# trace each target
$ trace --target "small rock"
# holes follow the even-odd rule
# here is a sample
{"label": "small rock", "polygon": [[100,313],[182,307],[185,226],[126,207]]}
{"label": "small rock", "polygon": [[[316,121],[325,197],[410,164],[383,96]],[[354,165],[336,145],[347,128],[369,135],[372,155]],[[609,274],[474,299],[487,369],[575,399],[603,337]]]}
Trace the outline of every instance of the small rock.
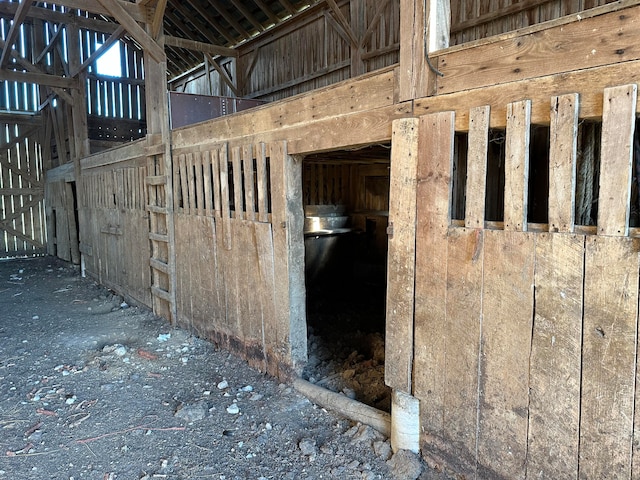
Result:
{"label": "small rock", "polygon": [[356,392],[353,390],[347,387],[344,387],[342,391],[342,393],[346,396],[351,399],[356,399]]}
{"label": "small rock", "polygon": [[158,341],[161,342],[166,342],[171,338],[171,334],[169,333],[165,333],[167,334],[159,334],[157,338]]}
{"label": "small rock", "polygon": [[399,450],[386,463],[393,477],[398,480],[416,480],[422,472],[423,468],[422,463],[418,455],[408,450]]}
{"label": "small rock", "polygon": [[224,390],[224,389],[228,388],[229,385],[227,381],[225,380],[223,380],[217,384],[217,388],[220,390]]}
{"label": "small rock", "polygon": [[201,402],[202,403],[190,404],[184,404],[175,412],[175,416],[183,419],[188,422],[193,422],[201,420],[205,418],[208,410],[207,405]]}
{"label": "small rock", "polygon": [[227,412],[234,415],[239,413],[240,411],[240,410],[237,404],[233,404],[226,408],[226,410]]}
{"label": "small rock", "polygon": [[375,454],[383,460],[386,461],[390,459],[392,455],[391,444],[387,441],[376,441],[373,443],[373,447]]}
{"label": "small rock", "polygon": [[316,441],[312,439],[308,438],[303,438],[298,445],[303,455],[310,456],[315,455],[317,452]]}
{"label": "small rock", "polygon": [[368,425],[361,425],[357,432],[353,437],[354,441],[370,443],[381,440],[384,438],[383,435]]}
{"label": "small rock", "polygon": [[248,385],[243,387],[240,389],[244,392],[251,392],[253,391],[253,387],[250,385]]}

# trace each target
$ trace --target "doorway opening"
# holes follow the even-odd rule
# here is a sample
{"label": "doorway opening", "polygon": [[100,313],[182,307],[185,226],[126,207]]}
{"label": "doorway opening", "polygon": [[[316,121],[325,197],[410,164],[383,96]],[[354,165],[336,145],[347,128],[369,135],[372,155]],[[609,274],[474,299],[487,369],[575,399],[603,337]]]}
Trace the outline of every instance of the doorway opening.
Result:
{"label": "doorway opening", "polygon": [[306,156],[303,162],[303,194],[305,217],[304,231],[308,361],[302,375],[308,381],[389,413],[391,406],[391,389],[384,384],[386,272],[388,244],[387,234],[390,179],[390,145],[386,144],[351,150],[334,151]]}

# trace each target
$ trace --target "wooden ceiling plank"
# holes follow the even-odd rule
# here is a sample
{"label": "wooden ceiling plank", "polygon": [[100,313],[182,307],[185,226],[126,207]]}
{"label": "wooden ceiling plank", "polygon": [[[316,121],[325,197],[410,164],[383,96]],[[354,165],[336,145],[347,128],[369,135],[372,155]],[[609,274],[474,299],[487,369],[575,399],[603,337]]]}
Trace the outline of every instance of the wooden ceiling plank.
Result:
{"label": "wooden ceiling plank", "polygon": [[165,53],[163,48],[159,46],[157,42],[152,38],[145,31],[128,12],[124,9],[119,0],[97,0],[103,7],[108,10],[110,15],[114,17],[118,23],[123,26],[126,30],[142,47],[146,51],[158,62],[163,62],[165,59]]}
{"label": "wooden ceiling plank", "polygon": [[5,46],[0,57],[0,68],[4,68],[6,66],[10,56],[10,52],[15,42],[22,24],[26,18],[29,10],[33,2],[32,0],[21,0],[18,6],[14,17],[13,22],[5,39]]}
{"label": "wooden ceiling plank", "polygon": [[273,23],[275,24],[279,23],[280,19],[273,13],[263,1],[259,0],[254,0],[254,2]]}
{"label": "wooden ceiling plank", "polygon": [[[221,3],[216,0],[207,0],[208,5],[212,6],[242,37],[246,38],[250,38],[251,34],[244,29],[233,17]],[[194,8],[195,8],[200,12],[203,17],[207,18],[207,15],[198,4],[193,3]]]}
{"label": "wooden ceiling plank", "polygon": [[197,29],[199,33],[211,43],[215,44],[219,43],[215,39],[211,37],[210,30],[210,26],[215,28],[227,41],[229,44],[233,44],[237,43],[237,40],[230,36],[225,29],[221,27],[218,23],[211,20],[209,26],[205,25],[195,17],[192,11],[190,11],[180,3],[173,3],[173,7],[181,13],[186,18],[188,18],[189,22]]}
{"label": "wooden ceiling plank", "polygon": [[[240,11],[243,16],[260,32],[264,32],[265,30],[264,26],[257,20],[253,14],[240,3],[235,0],[230,0],[233,7]],[[213,0],[209,0],[210,2]]]}
{"label": "wooden ceiling plank", "polygon": [[208,53],[212,55],[219,55],[229,57],[238,57],[238,51],[231,48],[219,46],[172,36],[165,36],[165,45],[170,46],[187,49],[188,50]]}
{"label": "wooden ceiling plank", "polygon": [[288,0],[278,0],[278,4],[279,2],[291,16],[298,12]]}

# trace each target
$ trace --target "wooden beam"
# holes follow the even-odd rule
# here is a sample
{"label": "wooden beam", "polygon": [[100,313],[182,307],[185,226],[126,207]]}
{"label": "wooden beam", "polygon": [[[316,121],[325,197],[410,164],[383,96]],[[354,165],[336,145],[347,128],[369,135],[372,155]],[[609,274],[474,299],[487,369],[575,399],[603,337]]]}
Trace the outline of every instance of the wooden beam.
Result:
{"label": "wooden beam", "polygon": [[167,0],[158,0],[154,11],[152,20],[151,25],[151,36],[156,40],[162,29],[165,10],[167,4]]}
{"label": "wooden beam", "polygon": [[259,0],[254,0],[254,2],[272,22],[277,23],[279,22],[279,18],[273,13],[263,1]]}
{"label": "wooden beam", "polygon": [[[66,13],[51,10],[51,9],[34,6],[30,8],[27,18],[41,20],[52,23],[66,24],[72,20],[81,28],[103,32],[111,33],[118,27],[115,23],[102,20],[87,18],[79,16],[71,17]],[[0,16],[10,20],[16,13],[18,4],[0,1]]]}
{"label": "wooden beam", "polygon": [[10,70],[0,70],[0,81],[11,81],[63,88],[78,88],[78,83],[75,79],[39,73],[25,72],[21,72]]}
{"label": "wooden beam", "polygon": [[379,0],[373,18],[370,22],[368,26],[366,31],[360,40],[360,47],[363,48],[367,45],[374,31],[382,17],[385,9],[389,3],[389,0]]}
{"label": "wooden beam", "polygon": [[[103,1],[97,0],[55,0],[53,3],[72,9],[77,9],[88,12],[111,16],[112,14],[111,9],[104,5]],[[123,0],[110,0],[109,4],[112,2],[120,7],[137,22],[147,22],[147,14],[146,7],[139,4],[133,3]]]}
{"label": "wooden beam", "polygon": [[165,36],[165,45],[206,53],[212,55],[219,55],[229,57],[238,57],[238,51],[234,49],[205,43],[172,36]]}
{"label": "wooden beam", "polygon": [[[235,18],[228,11],[218,0],[208,0],[208,2],[241,36],[247,38],[251,37],[251,34],[245,30]],[[198,8],[195,4],[193,8]]]}
{"label": "wooden beam", "polygon": [[145,31],[125,9],[118,0],[97,0],[127,31],[142,47],[146,51],[158,62],[163,62],[166,60],[164,51],[153,38],[146,33]]}
{"label": "wooden beam", "polygon": [[[62,35],[64,31],[61,24],[58,25],[58,30],[56,31],[46,47],[42,51],[38,56],[33,63],[38,64],[55,46],[58,40]],[[48,25],[51,26],[51,24]]]}
{"label": "wooden beam", "polygon": [[23,125],[41,125],[42,119],[39,114],[25,113],[10,112],[0,111],[0,123],[7,123]]}
{"label": "wooden beam", "polygon": [[71,74],[72,77],[76,77],[79,73],[83,71],[90,65],[94,62],[108,49],[121,38],[121,36],[125,33],[125,29],[123,26],[119,26],[117,30],[106,40],[104,42],[97,50],[78,67],[77,71],[73,71]]}
{"label": "wooden beam", "polygon": [[360,42],[358,40],[349,23],[338,6],[335,0],[326,0],[328,4],[333,12],[336,19],[340,25],[344,30],[354,48],[358,48]]}
{"label": "wooden beam", "polygon": [[229,76],[225,69],[222,68],[209,54],[205,53],[205,57],[206,56],[210,64],[219,74],[221,78],[229,87],[233,92],[236,97],[239,96],[239,92],[237,88],[234,84],[232,79]]}
{"label": "wooden beam", "polygon": [[21,26],[25,19],[32,4],[32,0],[21,0],[13,20],[12,24],[5,40],[5,45],[3,49],[2,54],[0,57],[0,69],[5,67],[9,59],[12,48],[15,42]]}
{"label": "wooden beam", "polygon": [[[260,32],[264,32],[265,30],[264,26],[259,22],[257,20],[244,6],[244,5],[240,3],[235,0],[231,0],[231,4],[238,10],[239,10],[246,19]],[[209,0],[209,2],[215,6],[214,0]]]}

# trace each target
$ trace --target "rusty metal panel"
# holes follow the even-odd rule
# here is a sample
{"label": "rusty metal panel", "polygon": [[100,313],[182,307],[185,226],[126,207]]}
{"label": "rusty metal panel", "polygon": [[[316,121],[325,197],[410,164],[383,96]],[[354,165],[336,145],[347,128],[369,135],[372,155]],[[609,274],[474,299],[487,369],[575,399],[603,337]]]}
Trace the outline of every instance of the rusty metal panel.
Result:
{"label": "rusty metal panel", "polygon": [[233,113],[265,103],[265,101],[240,99],[229,97],[199,95],[173,92],[169,93],[170,108],[171,128],[173,129],[193,124]]}

